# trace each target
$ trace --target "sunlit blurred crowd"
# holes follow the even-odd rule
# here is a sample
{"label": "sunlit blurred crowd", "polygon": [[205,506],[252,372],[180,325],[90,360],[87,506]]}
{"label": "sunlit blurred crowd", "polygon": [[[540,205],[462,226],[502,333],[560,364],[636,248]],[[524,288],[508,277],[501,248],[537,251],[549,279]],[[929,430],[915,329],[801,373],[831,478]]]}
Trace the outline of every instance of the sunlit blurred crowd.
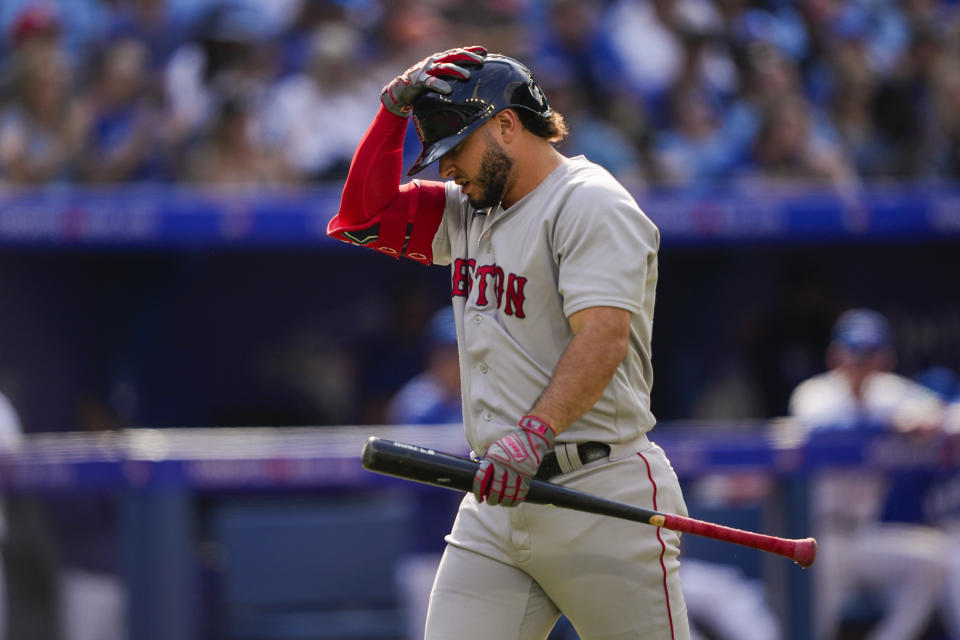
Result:
{"label": "sunlit blurred crowd", "polygon": [[66,3],[43,0],[7,0],[0,9],[2,48],[0,84],[0,184],[23,184],[176,181],[263,186],[342,179],[355,146],[377,108],[380,86],[430,51],[476,42],[529,62],[555,108],[565,114],[573,130],[562,151],[586,154],[635,188],[808,180],[844,188],[877,179],[943,181],[960,177],[960,3],[946,0],[473,0],[269,0],[82,0]]}

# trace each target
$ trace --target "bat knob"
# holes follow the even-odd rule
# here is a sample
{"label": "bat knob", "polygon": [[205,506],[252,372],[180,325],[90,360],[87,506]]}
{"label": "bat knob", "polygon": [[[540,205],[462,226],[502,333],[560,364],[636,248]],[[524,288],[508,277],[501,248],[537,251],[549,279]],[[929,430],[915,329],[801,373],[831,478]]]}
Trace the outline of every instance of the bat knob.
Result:
{"label": "bat knob", "polygon": [[817,543],[814,538],[811,537],[797,541],[792,558],[795,562],[805,569],[810,567],[815,561],[817,550]]}

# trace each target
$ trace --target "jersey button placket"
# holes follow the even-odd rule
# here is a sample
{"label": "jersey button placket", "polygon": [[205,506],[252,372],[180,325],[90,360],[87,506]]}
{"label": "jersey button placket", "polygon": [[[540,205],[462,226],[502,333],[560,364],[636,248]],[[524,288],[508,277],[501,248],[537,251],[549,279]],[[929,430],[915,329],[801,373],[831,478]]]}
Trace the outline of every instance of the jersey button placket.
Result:
{"label": "jersey button placket", "polygon": [[484,363],[480,363],[478,369],[479,367],[479,371],[483,374],[487,374],[489,370],[488,364]]}

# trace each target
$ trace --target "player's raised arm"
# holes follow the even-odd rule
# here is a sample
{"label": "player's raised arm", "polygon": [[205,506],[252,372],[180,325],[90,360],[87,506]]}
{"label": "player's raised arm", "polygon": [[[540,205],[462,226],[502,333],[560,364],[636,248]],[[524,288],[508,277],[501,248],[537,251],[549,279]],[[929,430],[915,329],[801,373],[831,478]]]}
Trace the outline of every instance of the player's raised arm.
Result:
{"label": "player's raised arm", "polygon": [[403,144],[408,118],[418,97],[428,91],[440,94],[450,94],[452,82],[469,79],[470,73],[468,66],[481,66],[486,52],[481,46],[453,49],[432,55],[412,66],[386,85],[381,94],[382,106],[361,141],[353,158],[343,192],[339,211],[328,225],[327,234],[344,241],[372,248],[395,257],[404,256],[428,264],[432,259],[431,243],[442,218],[445,201],[445,190],[442,182],[416,181],[401,185]]}

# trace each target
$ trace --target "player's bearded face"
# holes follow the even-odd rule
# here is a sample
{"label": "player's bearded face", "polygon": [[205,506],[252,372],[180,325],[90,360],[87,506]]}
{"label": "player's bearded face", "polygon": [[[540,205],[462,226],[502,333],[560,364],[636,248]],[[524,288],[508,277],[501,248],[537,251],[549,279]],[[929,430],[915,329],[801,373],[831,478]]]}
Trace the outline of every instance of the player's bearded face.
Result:
{"label": "player's bearded face", "polygon": [[493,139],[488,137],[486,141],[486,148],[482,157],[479,173],[473,181],[477,188],[468,197],[469,204],[476,209],[484,209],[498,205],[501,201],[505,193],[508,181],[513,165],[513,161]]}

